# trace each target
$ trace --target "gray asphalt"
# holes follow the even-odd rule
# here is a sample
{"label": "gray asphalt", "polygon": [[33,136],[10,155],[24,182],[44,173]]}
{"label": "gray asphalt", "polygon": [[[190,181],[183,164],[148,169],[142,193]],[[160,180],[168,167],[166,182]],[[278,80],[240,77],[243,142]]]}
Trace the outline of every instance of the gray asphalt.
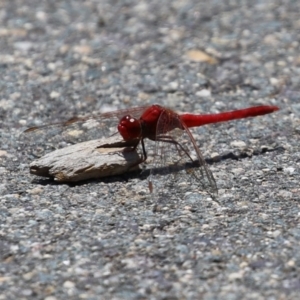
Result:
{"label": "gray asphalt", "polygon": [[[300,207],[299,202],[300,64],[299,47],[300,2],[291,0],[258,1],[157,1],[103,1],[65,1],[14,0],[1,2],[0,9],[0,299],[203,299],[299,299],[300,283]],[[67,119],[75,115],[127,108],[154,103],[189,112],[216,112],[263,104],[280,106],[280,111],[269,115],[246,120],[202,127],[192,131],[218,184],[219,194],[216,202],[201,191],[180,195],[180,187],[169,190],[169,196],[158,205],[149,195],[147,179],[143,174],[127,175],[69,185],[37,178],[29,174],[29,163],[45,149],[57,147],[42,140],[38,149],[27,145],[17,136],[25,127]]]}

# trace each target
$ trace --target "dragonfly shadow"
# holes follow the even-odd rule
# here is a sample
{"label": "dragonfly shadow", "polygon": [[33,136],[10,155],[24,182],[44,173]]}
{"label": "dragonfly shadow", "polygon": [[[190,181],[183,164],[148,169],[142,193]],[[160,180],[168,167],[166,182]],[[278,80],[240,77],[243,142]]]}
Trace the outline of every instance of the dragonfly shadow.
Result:
{"label": "dragonfly shadow", "polygon": [[[32,183],[46,186],[47,185],[59,185],[64,184],[72,187],[84,185],[88,183],[95,184],[101,182],[106,183],[123,182],[127,182],[133,179],[139,179],[144,180],[148,178],[151,173],[155,175],[167,175],[178,172],[199,167],[199,161],[195,160],[197,161],[180,164],[176,164],[153,169],[142,169],[129,171],[123,174],[102,178],[93,179],[89,179],[76,182],[60,182],[56,181],[52,178],[33,178]],[[205,159],[205,160],[208,165],[212,165],[229,159],[234,160],[238,160],[255,156],[261,155],[265,153],[272,152],[281,152],[285,151],[285,147],[280,146],[273,148],[266,148],[256,149],[252,151],[248,150],[234,152],[230,152],[217,156],[213,158],[209,158]]]}
{"label": "dragonfly shadow", "polygon": [[233,160],[238,160],[246,158],[249,158],[253,156],[257,156],[270,152],[278,152],[280,153],[285,151],[285,149],[282,145],[277,147],[263,147],[260,149],[255,149],[253,150],[249,149],[239,150],[232,152],[225,153],[221,155],[216,156],[213,158],[206,159],[206,163],[210,165],[223,161],[230,159]]}

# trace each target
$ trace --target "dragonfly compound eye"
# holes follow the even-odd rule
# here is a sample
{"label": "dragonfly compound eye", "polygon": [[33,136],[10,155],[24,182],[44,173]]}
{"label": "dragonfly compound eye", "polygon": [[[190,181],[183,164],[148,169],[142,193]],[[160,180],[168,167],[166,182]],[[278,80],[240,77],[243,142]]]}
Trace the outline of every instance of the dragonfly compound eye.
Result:
{"label": "dragonfly compound eye", "polygon": [[125,115],[119,122],[118,127],[118,131],[125,141],[127,141],[138,138],[140,137],[142,133],[140,121],[133,117],[129,115]]}

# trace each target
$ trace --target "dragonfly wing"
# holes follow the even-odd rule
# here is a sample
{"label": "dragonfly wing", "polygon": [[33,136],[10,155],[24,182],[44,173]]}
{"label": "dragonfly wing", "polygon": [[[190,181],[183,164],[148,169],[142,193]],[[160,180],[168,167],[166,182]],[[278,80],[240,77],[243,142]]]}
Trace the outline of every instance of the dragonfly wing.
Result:
{"label": "dragonfly wing", "polygon": [[111,136],[118,133],[117,130],[117,126],[120,119],[125,115],[130,115],[138,119],[147,107],[144,107],[139,107],[104,113],[92,114],[93,115],[75,117],[67,121],[34,127],[29,128],[20,134],[19,139],[29,151],[35,152],[37,148],[39,152],[38,157],[48,152],[58,148],[62,148],[68,145],[94,139],[99,139]]}
{"label": "dragonfly wing", "polygon": [[[217,190],[216,182],[203,157],[190,131],[181,121],[179,116],[171,111],[171,117],[168,110],[161,115],[157,125],[157,133],[154,151],[154,156],[153,167],[151,173],[149,185],[153,188],[154,197],[158,197],[158,199],[165,199],[172,189],[182,195],[195,191],[198,192],[202,191],[207,192],[213,197],[215,197]],[[169,129],[174,128],[173,131]]]}
{"label": "dragonfly wing", "polygon": [[196,154],[197,160],[193,162],[195,166],[193,174],[194,177],[198,179],[199,183],[203,188],[204,189],[208,191],[211,196],[215,197],[218,193],[216,182],[213,175],[208,166],[192,134],[188,127],[183,123],[184,131],[186,136],[187,135],[188,136],[189,144],[191,144],[193,150],[192,151]]}

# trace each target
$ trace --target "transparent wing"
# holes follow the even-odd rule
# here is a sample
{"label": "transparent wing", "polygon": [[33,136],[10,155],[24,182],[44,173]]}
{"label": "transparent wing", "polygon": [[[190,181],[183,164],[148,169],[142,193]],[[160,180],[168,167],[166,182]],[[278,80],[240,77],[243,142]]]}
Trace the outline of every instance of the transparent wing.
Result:
{"label": "transparent wing", "polygon": [[120,119],[125,115],[131,115],[132,117],[139,118],[147,106],[139,107],[104,113],[100,113],[87,116],[81,116],[75,117],[67,121],[28,128],[20,134],[19,139],[26,149],[35,156],[40,156],[50,151],[67,146],[68,145],[94,139],[99,139],[117,134],[117,126]]}
{"label": "transparent wing", "polygon": [[[149,181],[150,188],[153,188],[154,196],[163,201],[169,199],[170,195],[176,192],[180,193],[183,197],[189,193],[196,192],[208,192],[212,198],[216,198],[217,188],[213,175],[209,169],[190,131],[181,121],[179,115],[172,113],[170,118],[170,111],[166,110],[161,116],[157,125],[157,140],[155,144],[153,167],[151,171],[151,175]],[[168,131],[172,128],[176,128],[170,131]]]}

